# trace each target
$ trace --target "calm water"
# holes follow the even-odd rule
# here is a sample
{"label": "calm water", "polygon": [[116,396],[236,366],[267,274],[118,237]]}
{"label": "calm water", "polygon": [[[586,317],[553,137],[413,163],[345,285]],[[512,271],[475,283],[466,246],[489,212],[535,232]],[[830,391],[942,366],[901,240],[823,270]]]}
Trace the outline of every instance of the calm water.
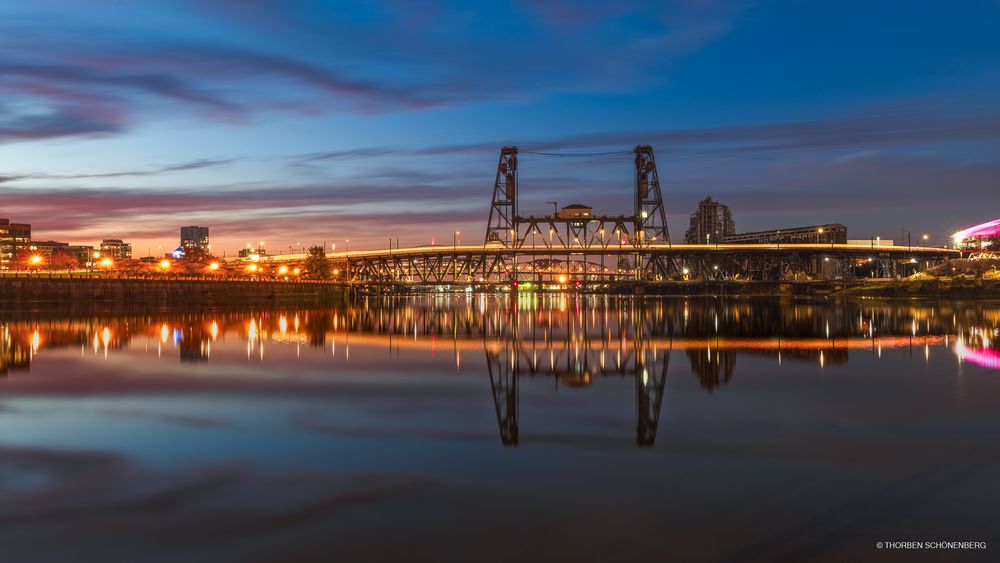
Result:
{"label": "calm water", "polygon": [[[3,561],[414,561],[577,561],[718,560],[749,561],[913,558],[989,559],[1000,547],[1000,304],[979,303],[795,301],[464,295],[362,302],[356,306],[130,315],[0,313],[0,545]],[[974,540],[991,542],[987,552],[884,553],[873,546],[883,540]]]}

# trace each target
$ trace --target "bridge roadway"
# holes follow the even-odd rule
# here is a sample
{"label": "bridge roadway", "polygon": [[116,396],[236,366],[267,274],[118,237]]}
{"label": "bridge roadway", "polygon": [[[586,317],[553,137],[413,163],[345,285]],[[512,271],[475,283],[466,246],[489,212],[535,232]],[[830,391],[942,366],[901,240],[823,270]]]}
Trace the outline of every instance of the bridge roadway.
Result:
{"label": "bridge roadway", "polygon": [[[637,252],[669,253],[678,257],[732,253],[788,253],[805,252],[817,255],[845,255],[865,257],[880,253],[907,258],[914,256],[940,258],[961,257],[961,250],[936,247],[889,245],[822,244],[770,244],[651,244],[638,247],[627,244],[622,245],[553,247],[538,245],[533,246],[527,245],[514,250],[498,245],[435,245],[387,249],[363,250],[327,253],[328,258],[336,261],[359,260],[396,256],[423,256],[434,255],[449,256],[455,254],[513,254],[529,256],[572,255],[608,256],[633,255]],[[268,255],[270,261],[298,261],[306,259],[308,255],[303,253]]]}
{"label": "bridge roadway", "polygon": [[[948,258],[961,256],[961,251],[935,247],[891,245],[821,244],[613,244],[596,242],[565,246],[534,244],[511,248],[501,245],[441,245],[328,253],[338,274],[355,282],[402,283],[504,282],[512,280],[515,271],[521,280],[553,281],[566,274],[570,279],[603,283],[612,280],[722,279],[771,280],[791,279],[800,274],[821,277],[852,277],[854,265],[869,262],[880,278],[918,270]],[[271,255],[268,260],[276,262],[305,260],[306,254]]]}

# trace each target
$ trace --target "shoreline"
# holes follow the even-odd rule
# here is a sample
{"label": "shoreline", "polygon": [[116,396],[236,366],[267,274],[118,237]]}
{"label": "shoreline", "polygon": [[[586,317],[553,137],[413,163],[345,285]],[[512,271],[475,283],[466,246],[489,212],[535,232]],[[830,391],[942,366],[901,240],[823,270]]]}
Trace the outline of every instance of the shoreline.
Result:
{"label": "shoreline", "polygon": [[[281,302],[337,302],[361,296],[402,296],[440,293],[438,288],[406,286],[345,286],[341,284],[291,281],[283,282],[240,280],[236,281],[176,279],[72,278],[0,278],[0,310],[44,308],[59,304],[75,307],[101,305],[111,308],[188,306],[196,308]],[[577,293],[587,295],[620,295],[678,297],[766,297],[1000,299],[1000,279],[954,277],[922,279],[777,281],[753,280],[636,282],[620,282],[600,287],[586,286],[562,290],[522,290],[518,293]],[[470,286],[477,292],[511,293],[500,289],[506,285],[461,284],[452,287],[449,293],[466,293]]]}

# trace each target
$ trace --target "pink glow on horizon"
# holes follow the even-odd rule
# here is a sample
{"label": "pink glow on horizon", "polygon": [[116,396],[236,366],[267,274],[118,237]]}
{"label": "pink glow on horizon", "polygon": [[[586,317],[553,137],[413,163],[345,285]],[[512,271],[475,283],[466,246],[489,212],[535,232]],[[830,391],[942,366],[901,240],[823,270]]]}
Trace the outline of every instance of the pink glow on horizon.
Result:
{"label": "pink glow on horizon", "polygon": [[969,238],[978,237],[989,237],[1000,236],[1000,219],[999,219],[971,227],[955,233],[952,237],[955,241],[962,241]]}

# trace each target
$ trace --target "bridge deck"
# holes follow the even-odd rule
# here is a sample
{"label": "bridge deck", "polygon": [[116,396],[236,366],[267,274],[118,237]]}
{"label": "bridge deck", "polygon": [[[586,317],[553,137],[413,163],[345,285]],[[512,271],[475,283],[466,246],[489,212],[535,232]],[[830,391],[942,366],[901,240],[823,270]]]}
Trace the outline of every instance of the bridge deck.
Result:
{"label": "bridge deck", "polygon": [[[893,245],[799,244],[653,244],[639,247],[623,245],[565,247],[525,246],[515,251],[498,245],[442,245],[356,251],[327,253],[327,257],[335,260],[376,258],[392,256],[418,256],[464,254],[515,254],[529,256],[539,256],[575,254],[588,255],[629,255],[637,252],[671,254],[678,256],[735,253],[804,253],[838,255],[863,255],[867,254],[910,255],[941,257],[962,255],[959,250],[936,247]],[[306,259],[306,254],[269,255],[271,261],[293,261]]]}

